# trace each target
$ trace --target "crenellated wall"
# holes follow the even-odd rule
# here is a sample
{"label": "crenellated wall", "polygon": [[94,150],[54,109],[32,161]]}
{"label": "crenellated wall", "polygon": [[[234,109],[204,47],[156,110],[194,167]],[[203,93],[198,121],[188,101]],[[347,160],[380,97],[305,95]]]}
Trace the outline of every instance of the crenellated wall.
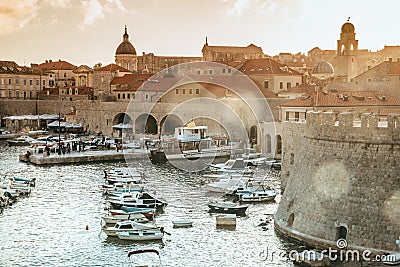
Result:
{"label": "crenellated wall", "polygon": [[349,247],[363,250],[370,249],[377,251],[398,251],[396,241],[400,235],[400,115],[389,115],[386,121],[379,121],[377,114],[355,114],[348,112],[338,114],[331,112],[319,112],[309,111],[307,115],[307,123],[283,123],[283,147],[284,153],[282,161],[282,187],[283,193],[276,216],[275,224],[276,229],[287,235],[313,245],[325,247],[329,246],[336,248],[336,240],[343,237],[347,240]]}

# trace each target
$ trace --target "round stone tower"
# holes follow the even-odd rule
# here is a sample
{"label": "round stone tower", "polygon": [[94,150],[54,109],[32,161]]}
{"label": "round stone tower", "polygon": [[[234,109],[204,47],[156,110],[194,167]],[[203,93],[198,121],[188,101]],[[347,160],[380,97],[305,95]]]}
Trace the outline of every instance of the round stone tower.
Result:
{"label": "round stone tower", "polygon": [[377,114],[355,114],[348,112],[338,114],[331,112],[312,112],[307,112],[307,124],[285,122],[283,130],[283,147],[285,152],[282,161],[282,186],[283,194],[275,218],[275,228],[284,234],[317,247],[329,247],[336,248],[337,239],[346,239],[349,249],[370,250],[375,253],[394,251],[400,249],[396,243],[400,235],[400,115],[389,115],[386,122],[379,122]]}
{"label": "round stone tower", "polygon": [[129,36],[127,32],[127,28],[125,25],[125,32],[123,35],[123,41],[118,47],[116,50],[115,56],[115,60],[116,64],[127,69],[131,71],[137,71],[137,61],[138,63],[136,51],[134,47],[130,42],[129,40]]}

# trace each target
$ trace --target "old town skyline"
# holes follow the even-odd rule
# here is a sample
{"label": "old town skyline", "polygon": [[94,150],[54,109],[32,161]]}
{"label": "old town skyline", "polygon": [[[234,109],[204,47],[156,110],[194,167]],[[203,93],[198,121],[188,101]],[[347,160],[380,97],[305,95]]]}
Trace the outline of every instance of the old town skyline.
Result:
{"label": "old town skyline", "polygon": [[[358,3],[336,2],[332,4],[315,1],[287,1],[283,2],[269,1],[236,1],[206,2],[202,3],[173,1],[160,3],[156,1],[144,3],[140,2],[112,0],[105,1],[95,0],[81,1],[60,0],[58,1],[21,1],[17,4],[6,1],[0,1],[0,21],[7,26],[0,31],[0,40],[2,44],[0,59],[14,61],[21,65],[43,62],[47,59],[63,59],[77,65],[84,64],[90,66],[100,62],[104,65],[114,62],[113,52],[121,40],[124,25],[128,26],[131,41],[140,55],[144,52],[158,55],[201,56],[201,50],[206,35],[211,45],[245,46],[251,43],[261,47],[266,54],[275,55],[281,52],[304,53],[317,46],[323,49],[335,49],[336,41],[339,37],[338,25],[344,23],[349,15],[356,26],[357,37],[360,41],[360,48],[374,51],[383,49],[384,45],[396,45],[400,43],[398,36],[392,35],[387,26],[393,22],[395,7],[375,15],[376,6],[364,1],[361,9]],[[397,4],[393,1],[381,1],[380,5],[393,6]]]}

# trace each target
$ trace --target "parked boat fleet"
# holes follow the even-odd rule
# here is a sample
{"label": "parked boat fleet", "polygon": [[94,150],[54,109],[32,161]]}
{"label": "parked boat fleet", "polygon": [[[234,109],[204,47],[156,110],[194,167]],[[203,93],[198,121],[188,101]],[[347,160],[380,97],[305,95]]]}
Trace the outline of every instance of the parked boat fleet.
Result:
{"label": "parked boat fleet", "polygon": [[[103,222],[102,231],[109,237],[114,237],[124,240],[138,241],[153,240],[161,240],[166,233],[163,227],[158,226],[156,222],[157,214],[163,211],[167,203],[164,199],[154,196],[146,186],[144,174],[142,170],[135,168],[121,167],[112,169],[108,168],[104,169],[104,176],[105,182],[100,186],[105,200],[105,209],[108,213],[101,217]],[[248,206],[242,203],[273,201],[279,191],[269,188],[264,178],[259,179],[254,177],[252,171],[247,165],[242,158],[233,160],[229,160],[226,164],[210,166],[210,170],[214,172],[208,176],[215,181],[205,185],[206,191],[221,193],[225,196],[230,195],[234,196],[233,202],[226,202],[208,203],[210,213],[231,213],[239,215],[244,215]],[[184,219],[177,219],[172,221],[173,227],[191,227],[194,223],[190,220]],[[230,165],[230,171],[219,171],[219,169],[224,169]]]}
{"label": "parked boat fleet", "polygon": [[0,214],[4,213],[4,209],[14,204],[20,197],[27,196],[31,193],[32,189],[35,185],[36,181],[34,177],[33,179],[18,176],[10,175],[6,174],[3,179],[0,180]]}
{"label": "parked boat fleet", "polygon": [[105,209],[109,212],[102,217],[103,224],[102,230],[108,237],[117,237],[122,240],[140,241],[153,240],[161,240],[166,232],[163,227],[157,226],[154,220],[156,213],[162,211],[167,204],[165,200],[156,197],[147,191],[145,187],[143,171],[133,168],[123,168],[105,169],[104,172],[105,183],[101,187],[106,203]]}

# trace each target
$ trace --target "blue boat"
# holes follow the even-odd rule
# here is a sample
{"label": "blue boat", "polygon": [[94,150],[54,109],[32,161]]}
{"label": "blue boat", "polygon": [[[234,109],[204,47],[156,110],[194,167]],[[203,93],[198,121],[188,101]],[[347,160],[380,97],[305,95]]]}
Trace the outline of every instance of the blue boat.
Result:
{"label": "blue boat", "polygon": [[21,183],[29,184],[31,186],[35,186],[35,184],[36,178],[28,178],[16,176],[13,176],[13,178],[9,178],[12,180],[16,182]]}

